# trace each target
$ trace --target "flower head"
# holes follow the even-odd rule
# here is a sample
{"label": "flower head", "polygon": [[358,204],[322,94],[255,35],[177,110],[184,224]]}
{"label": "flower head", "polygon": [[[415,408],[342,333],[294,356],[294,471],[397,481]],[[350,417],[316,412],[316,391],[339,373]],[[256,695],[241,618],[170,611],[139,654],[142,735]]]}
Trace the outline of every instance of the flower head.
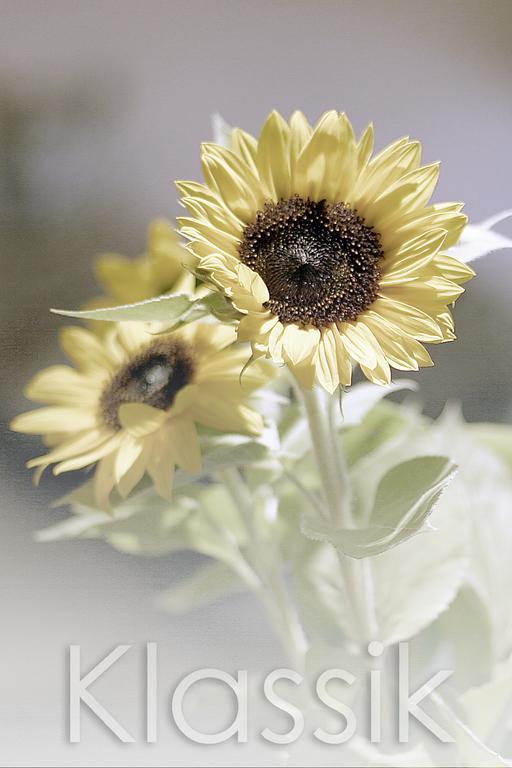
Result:
{"label": "flower head", "polygon": [[50,448],[48,453],[28,462],[28,467],[37,467],[39,475],[49,464],[55,464],[54,475],[96,464],[95,490],[98,506],[108,509],[110,493],[114,487],[125,497],[148,471],[160,496],[170,497],[175,464],[194,474],[200,471],[201,459],[196,424],[219,430],[257,435],[263,426],[261,417],[246,404],[247,396],[268,380],[269,369],[263,364],[251,369],[241,381],[239,373],[247,354],[240,345],[232,345],[236,334],[231,327],[218,324],[194,322],[176,331],[156,336],[143,323],[118,323],[102,337],[80,327],[64,328],[61,335],[61,346],[76,366],[57,365],[39,372],[26,388],[27,397],[46,406],[18,416],[11,425],[15,431],[43,435]]}
{"label": "flower head", "polygon": [[438,176],[438,164],[420,166],[420,144],[403,137],[372,158],[373,130],[370,125],[357,142],[347,116],[333,111],[324,114],[313,129],[299,111],[287,122],[275,111],[268,117],[257,140],[239,129],[233,130],[229,149],[212,143],[202,146],[202,166],[206,184],[180,181],[177,185],[190,216],[180,219],[181,231],[199,261],[199,266],[228,297],[239,312],[238,338],[251,343],[254,358],[264,355],[279,364],[286,363],[303,385],[311,386],[316,379],[329,392],[350,383],[353,362],[358,363],[366,377],[379,384],[391,381],[390,367],[410,371],[433,363],[422,342],[437,343],[455,339],[449,306],[463,291],[460,285],[475,273],[444,251],[456,243],[466,220],[459,203],[429,204]]}

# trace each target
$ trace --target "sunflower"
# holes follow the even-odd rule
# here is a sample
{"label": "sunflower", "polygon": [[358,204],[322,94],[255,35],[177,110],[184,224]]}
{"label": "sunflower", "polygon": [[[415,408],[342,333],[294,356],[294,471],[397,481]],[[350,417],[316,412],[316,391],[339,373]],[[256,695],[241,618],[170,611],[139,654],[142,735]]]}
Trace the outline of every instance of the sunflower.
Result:
{"label": "sunflower", "polygon": [[438,177],[438,164],[420,166],[420,143],[402,137],[372,158],[373,129],[370,124],[357,142],[347,116],[330,110],[312,128],[301,112],[295,112],[288,123],[275,111],[267,119],[257,140],[238,128],[232,131],[230,148],[211,143],[202,145],[202,165],[205,183],[177,182],[177,187],[190,216],[178,220],[201,269],[239,310],[238,339],[252,343],[253,359],[264,355],[278,364],[287,364],[303,386],[310,387],[316,379],[329,393],[350,382],[354,362],[371,381],[384,385],[391,380],[390,366],[400,370],[414,370],[433,363],[422,342],[438,343],[455,339],[450,306],[463,291],[460,285],[474,275],[471,269],[444,251],[456,243],[466,221],[460,203],[428,204]]}
{"label": "sunflower", "polygon": [[247,354],[236,341],[236,332],[228,325],[194,322],[176,331],[155,336],[144,324],[127,322],[115,325],[102,337],[84,328],[70,327],[62,329],[61,346],[76,367],[58,365],[45,369],[35,376],[26,389],[27,397],[46,406],[17,416],[11,426],[15,431],[43,435],[51,451],[28,462],[28,468],[37,468],[37,479],[45,468],[54,463],[55,475],[97,464],[94,479],[96,499],[99,507],[108,509],[110,493],[115,486],[124,498],[148,472],[160,496],[170,498],[175,465],[195,474],[201,470],[201,458],[196,424],[218,430],[257,435],[263,427],[262,417],[246,405],[247,396],[267,381],[271,371],[264,363],[240,379],[239,373]]}
{"label": "sunflower", "polygon": [[[192,292],[195,287],[195,279],[190,270],[192,259],[181,243],[176,232],[166,219],[155,219],[148,228],[146,250],[143,255],[135,259],[112,253],[103,254],[97,257],[94,266],[95,277],[103,290],[103,295],[91,299],[86,305],[85,309],[92,309],[134,303],[162,295],[166,293]],[[103,322],[92,322],[91,327],[102,334],[109,326]]]}

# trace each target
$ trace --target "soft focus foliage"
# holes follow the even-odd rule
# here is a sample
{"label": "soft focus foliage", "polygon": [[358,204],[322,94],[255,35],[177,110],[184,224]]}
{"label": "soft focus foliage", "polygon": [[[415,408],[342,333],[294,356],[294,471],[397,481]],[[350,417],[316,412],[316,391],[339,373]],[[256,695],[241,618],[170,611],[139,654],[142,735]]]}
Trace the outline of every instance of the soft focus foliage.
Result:
{"label": "soft focus foliage", "polygon": [[[347,424],[340,423],[338,437],[348,457],[361,521],[385,500],[387,484],[393,483],[401,503],[389,512],[411,517],[406,527],[409,540],[396,545],[391,519],[385,529],[390,535],[375,555],[372,527],[357,528],[364,555],[371,554],[379,639],[386,645],[390,670],[396,642],[415,639],[412,648],[422,648],[422,668],[415,672],[421,680],[441,654],[448,654],[444,666],[455,669],[461,724],[454,720],[457,743],[442,752],[441,762],[410,763],[422,748],[428,756],[429,742],[387,760],[376,752],[370,763],[365,743],[354,740],[339,765],[451,765],[462,757],[464,765],[486,765],[492,752],[477,743],[492,736],[491,747],[503,748],[509,736],[507,720],[501,716],[512,700],[512,624],[508,602],[512,571],[512,474],[505,456],[487,446],[494,427],[486,424],[484,438],[479,437],[483,428],[466,425],[457,409],[449,409],[435,422],[422,416],[414,403],[372,402],[360,420],[354,416],[347,396],[346,411]],[[354,638],[343,579],[333,547],[304,537],[299,530],[301,515],[310,519],[314,511],[294,481],[298,477],[312,495],[320,492],[309,449],[300,457],[281,452],[276,432],[270,429],[266,440],[220,438],[211,441],[204,458],[204,473],[199,484],[179,471],[176,477],[178,488],[171,504],[160,499],[150,487],[115,505],[112,515],[97,511],[88,484],[63,501],[72,505],[73,516],[38,535],[43,541],[71,538],[102,538],[113,547],[132,554],[159,555],[186,548],[211,558],[186,580],[159,597],[159,605],[171,611],[186,610],[246,589],[260,590],[259,578],[246,558],[248,540],[243,518],[218,478],[221,470],[236,463],[253,486],[254,522],[262,539],[278,549],[278,560],[289,569],[294,598],[310,642],[309,664],[313,664],[317,648],[328,648],[333,661],[345,668],[354,668],[344,655]],[[294,407],[279,399],[277,407],[282,446],[291,432],[284,425]],[[352,389],[352,402],[361,410],[364,384]],[[456,464],[459,472],[442,494],[447,475]],[[302,417],[295,415],[293,430],[303,428]],[[323,764],[324,757],[316,756],[310,764]],[[368,762],[352,763],[356,754]],[[447,703],[439,702],[440,718]]]}

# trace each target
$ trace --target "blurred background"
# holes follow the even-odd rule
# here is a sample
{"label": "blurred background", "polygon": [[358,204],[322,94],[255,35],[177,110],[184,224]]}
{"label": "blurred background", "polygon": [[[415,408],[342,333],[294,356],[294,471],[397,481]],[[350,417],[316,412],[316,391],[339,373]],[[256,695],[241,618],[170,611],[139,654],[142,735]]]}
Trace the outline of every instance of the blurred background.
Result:
{"label": "blurred background", "polygon": [[[0,590],[4,627],[0,641],[0,740],[2,765],[227,765],[242,760],[239,748],[193,748],[181,741],[168,716],[169,693],[180,678],[197,667],[246,668],[260,674],[284,660],[257,604],[243,597],[178,619],[157,612],[152,596],[195,566],[189,555],[150,561],[116,553],[100,542],[36,545],[31,534],[64,514],[48,507],[71,480],[46,478],[37,492],[23,463],[40,450],[38,440],[8,433],[9,420],[26,407],[22,387],[39,368],[60,360],[55,333],[61,321],[48,313],[49,306],[76,307],[96,292],[91,275],[91,257],[101,251],[117,251],[135,256],[143,251],[147,224],[154,216],[174,217],[178,212],[173,179],[199,177],[198,144],[212,138],[211,114],[219,111],[227,122],[257,133],[265,115],[274,107],[286,115],[298,107],[313,121],[328,107],[346,111],[359,132],[372,119],[379,147],[405,133],[423,141],[424,161],[443,160],[437,200],[463,200],[474,223],[512,205],[511,117],[512,7],[510,0],[340,0],[336,1],[156,0],[0,0],[0,316],[1,320],[0,415],[3,427],[0,460],[2,533]],[[438,414],[446,400],[461,400],[468,420],[512,421],[510,375],[512,359],[511,254],[503,251],[486,258],[455,311],[459,342],[431,349],[436,365],[418,377],[428,413]],[[138,739],[136,745],[122,746],[85,712],[82,745],[68,745],[66,727],[66,654],[69,643],[81,643],[85,667],[93,664],[119,643],[137,644],[97,695]],[[161,732],[158,745],[143,745],[141,643],[153,640],[161,646]],[[250,754],[251,765],[266,759],[264,746]]]}

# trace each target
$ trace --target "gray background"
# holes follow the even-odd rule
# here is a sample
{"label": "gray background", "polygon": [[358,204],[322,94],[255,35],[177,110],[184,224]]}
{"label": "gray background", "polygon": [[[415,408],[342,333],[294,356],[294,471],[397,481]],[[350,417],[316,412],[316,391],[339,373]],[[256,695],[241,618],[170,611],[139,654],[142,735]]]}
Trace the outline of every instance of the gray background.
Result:
{"label": "gray background", "polygon": [[[405,132],[423,141],[425,161],[443,160],[437,200],[464,199],[475,222],[512,205],[511,101],[512,49],[512,1],[425,2],[230,2],[220,0],[177,2],[89,1],[4,2],[0,3],[0,202],[1,316],[0,415],[4,424],[26,406],[20,390],[30,375],[60,357],[54,335],[60,321],[48,314],[48,306],[76,306],[94,292],[89,260],[97,251],[114,250],[135,255],[143,249],[146,225],[152,216],[178,214],[173,178],[199,178],[198,143],[211,137],[210,114],[218,110],[228,122],[257,133],[263,118],[273,106],[286,114],[299,107],[313,120],[326,108],[345,109],[358,131],[373,119],[379,147]],[[22,465],[39,450],[39,442],[3,431],[0,466],[3,533],[1,542],[0,759],[4,765],[153,765],[256,764],[266,758],[259,743],[241,750],[192,748],[180,740],[167,717],[168,696],[177,680],[197,667],[248,668],[258,677],[283,659],[256,603],[242,598],[185,617],[171,618],[154,610],[151,595],[185,573],[195,562],[186,555],[154,561],[119,555],[98,542],[36,546],[31,533],[62,515],[47,505],[77,478],[54,481],[49,475],[36,491]],[[456,310],[459,342],[432,349],[437,366],[419,375],[427,410],[436,414],[447,399],[461,399],[468,419],[510,420],[511,318],[509,253],[489,257]],[[137,645],[96,690],[140,743],[123,747],[86,715],[82,745],[66,744],[65,692],[66,647],[73,642],[82,644],[85,665],[93,663],[119,642]],[[143,745],[141,643],[158,640],[161,653],[161,727],[158,746]]]}

